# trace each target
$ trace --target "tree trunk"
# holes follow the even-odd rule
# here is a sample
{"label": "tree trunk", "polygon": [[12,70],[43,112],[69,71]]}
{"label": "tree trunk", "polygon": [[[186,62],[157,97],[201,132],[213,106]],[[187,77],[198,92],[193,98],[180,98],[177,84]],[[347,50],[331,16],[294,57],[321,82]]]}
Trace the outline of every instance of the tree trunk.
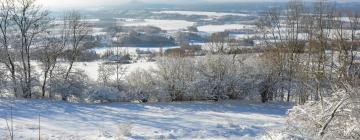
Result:
{"label": "tree trunk", "polygon": [[48,74],[49,69],[47,69],[44,73],[44,78],[42,86],[42,96],[44,99],[46,91],[46,86]]}
{"label": "tree trunk", "polygon": [[71,71],[73,67],[74,61],[75,60],[71,60],[69,66],[69,67],[66,73],[65,77],[65,81],[67,81]]}

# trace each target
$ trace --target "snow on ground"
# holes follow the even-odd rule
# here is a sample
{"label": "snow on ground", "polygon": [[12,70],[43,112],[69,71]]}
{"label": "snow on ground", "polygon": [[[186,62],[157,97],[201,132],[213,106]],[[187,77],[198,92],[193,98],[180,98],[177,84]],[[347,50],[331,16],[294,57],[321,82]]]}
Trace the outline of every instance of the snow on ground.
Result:
{"label": "snow on ground", "polygon": [[[98,71],[100,65],[106,62],[100,61],[96,61],[94,62],[75,62],[74,64],[74,68],[81,70],[84,70],[84,73],[88,76],[91,81],[97,81],[98,77]],[[125,75],[129,75],[131,72],[135,72],[138,70],[152,70],[157,68],[157,66],[156,62],[136,62],[138,63],[126,64],[122,64],[121,67],[125,69]],[[115,78],[116,75],[112,75],[114,76],[110,78]]]}
{"label": "snow on ground", "polygon": [[195,11],[160,11],[158,12],[154,12],[152,13],[159,14],[173,14],[188,15],[188,16],[192,15],[196,15],[212,17],[219,18],[217,17],[228,16],[249,16],[248,14],[234,13],[217,12],[211,12]]}
{"label": "snow on ground", "polygon": [[[92,62],[75,62],[73,66],[77,69],[84,70],[84,73],[86,73],[92,81],[97,81],[98,77],[98,71],[100,65],[106,62],[104,61],[96,61]],[[127,75],[138,70],[152,70],[157,68],[156,62],[150,62],[138,61],[138,62],[130,64],[122,64],[121,67],[126,69],[125,74]],[[158,52],[160,51],[160,48],[156,47],[122,47],[118,49],[120,50],[118,51],[128,53],[131,55],[135,55],[137,49],[145,51]],[[108,51],[112,51],[116,52],[117,48],[115,47],[108,47],[106,48],[96,48],[91,50],[95,51],[97,54],[101,55],[106,54],[104,53]],[[167,46],[169,47],[164,47],[163,50],[164,51],[167,49],[175,48],[179,48],[179,46]],[[62,65],[66,65],[68,64],[64,64]],[[111,77],[114,78],[116,77]]]}
{"label": "snow on ground", "polygon": [[[121,47],[119,48],[115,47],[111,47],[95,48],[91,50],[95,51],[97,54],[101,55],[105,54],[108,50],[109,51],[117,52],[117,49],[119,52],[123,52],[128,53],[132,55],[134,55],[136,54],[136,50],[141,50],[145,51],[158,52],[160,51],[160,47],[148,47],[144,46],[146,47]],[[163,49],[163,51],[168,50],[166,49],[180,48],[180,46],[164,46]]]}
{"label": "snow on ground", "polygon": [[[83,73],[87,75],[90,81],[95,82],[98,80],[99,71],[98,71],[100,66],[105,63],[107,62],[105,61],[95,61],[93,62],[75,62],[74,65],[74,69],[80,70],[84,72]],[[138,70],[156,70],[157,66],[156,62],[151,62],[141,61],[137,61],[139,62],[128,64],[122,64],[120,67],[125,70],[124,73],[125,75],[123,76],[126,76],[132,73],[132,72],[136,72]],[[38,74],[42,74],[42,70],[40,66],[40,63],[36,62],[32,61],[34,62],[31,62],[35,69],[35,70]],[[59,66],[68,67],[69,64],[64,62],[59,62],[58,64]],[[113,80],[115,80],[116,76],[115,74],[111,77],[109,77]],[[39,78],[42,79],[42,76]]]}
{"label": "snow on ground", "polygon": [[199,31],[204,32],[212,33],[217,32],[222,32],[226,30],[237,29],[250,29],[255,28],[255,25],[251,25],[239,24],[227,24],[223,25],[211,25],[199,26],[198,29]]}
{"label": "snow on ground", "polygon": [[143,19],[145,20],[140,20],[126,21],[121,24],[124,26],[153,26],[161,28],[162,30],[166,30],[171,31],[185,29],[190,26],[192,26],[196,23],[183,20],[166,20],[148,19]]}
{"label": "snow on ground", "polygon": [[42,139],[61,140],[103,140],[130,139],[232,139],[236,140],[241,139],[258,139],[263,135],[266,130],[283,126],[285,122],[284,117],[290,106],[277,104],[264,104],[250,103],[243,101],[232,101],[215,103],[213,102],[193,102],[171,103],[138,104],[132,103],[121,103],[103,104],[99,105],[91,104],[56,102],[41,100],[19,100],[11,101],[8,99],[0,99],[0,138],[5,139],[8,135],[5,118],[10,118],[10,106],[13,106],[14,129],[15,139],[28,140],[34,140],[38,138],[38,116],[40,113],[41,119],[41,135]]}
{"label": "snow on ground", "polygon": [[230,34],[230,37],[237,39],[245,39],[252,38],[258,36],[257,34]]}
{"label": "snow on ground", "polygon": [[108,33],[104,31],[104,28],[92,28],[92,32],[91,32],[93,36],[101,35],[105,35]]}

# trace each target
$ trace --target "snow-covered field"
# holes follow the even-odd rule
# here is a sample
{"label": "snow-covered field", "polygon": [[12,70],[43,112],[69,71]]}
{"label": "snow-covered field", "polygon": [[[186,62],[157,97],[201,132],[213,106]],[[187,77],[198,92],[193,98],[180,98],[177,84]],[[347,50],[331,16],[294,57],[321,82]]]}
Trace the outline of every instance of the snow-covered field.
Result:
{"label": "snow-covered field", "polygon": [[234,13],[217,12],[212,12],[196,11],[161,11],[157,12],[153,12],[153,13],[160,14],[173,14],[188,15],[188,16],[193,15],[197,15],[204,16],[213,17],[217,18],[223,16],[231,16],[229,15],[236,16],[249,16],[248,14]]}
{"label": "snow-covered field", "polygon": [[245,39],[255,37],[259,35],[256,34],[230,34],[230,37],[237,39]]}
{"label": "snow-covered field", "polygon": [[265,135],[266,130],[283,126],[285,122],[285,115],[290,105],[272,104],[249,103],[245,101],[231,101],[215,103],[213,102],[194,102],[143,104],[129,103],[117,103],[97,105],[93,104],[89,104],[58,102],[39,100],[18,100],[12,101],[5,99],[0,99],[0,139],[6,139],[8,135],[5,118],[10,118],[10,106],[13,106],[14,129],[15,139],[28,140],[33,140],[38,139],[38,117],[40,113],[41,127],[41,138],[47,140],[106,140],[129,139],[232,139],[236,140],[241,139],[258,139]]}
{"label": "snow-covered field", "polygon": [[255,25],[251,25],[239,24],[226,24],[224,25],[211,25],[199,26],[198,29],[199,31],[211,33],[218,32],[222,32],[226,30],[237,29],[251,29],[255,28]]}
{"label": "snow-covered field", "polygon": [[192,26],[196,23],[183,20],[165,20],[149,19],[146,19],[142,20],[127,20],[119,22],[121,25],[126,26],[152,26],[161,28],[163,30],[171,31],[175,31],[183,29],[185,29],[190,26]]}
{"label": "snow-covered field", "polygon": [[[117,51],[131,54],[132,55],[136,54],[136,50],[149,51],[154,52],[158,52],[160,51],[160,47],[122,47],[118,48],[114,47],[104,47],[102,48],[95,48],[91,50],[95,51],[97,54],[101,55],[105,54],[108,51],[118,52]],[[163,51],[167,50],[167,49],[180,48],[180,46],[165,46],[161,49],[163,49]]]}
{"label": "snow-covered field", "polygon": [[[74,64],[74,68],[81,70],[83,70],[85,75],[86,74],[89,78],[89,80],[93,81],[97,81],[99,73],[98,75],[99,66],[102,66],[100,65],[106,62],[98,61],[94,61],[96,62],[75,62]],[[152,70],[157,68],[156,62],[139,62],[135,63],[129,64],[124,64],[120,66],[125,70],[125,76],[131,74],[129,73],[135,72],[138,70]],[[114,75],[110,78],[115,78],[115,75]],[[66,65],[65,63],[64,65]]]}

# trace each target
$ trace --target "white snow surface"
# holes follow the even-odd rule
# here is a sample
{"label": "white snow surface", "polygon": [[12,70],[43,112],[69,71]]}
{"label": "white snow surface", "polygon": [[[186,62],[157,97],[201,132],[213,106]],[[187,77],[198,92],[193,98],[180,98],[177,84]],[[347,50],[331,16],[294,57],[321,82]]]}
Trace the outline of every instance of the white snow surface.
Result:
{"label": "white snow surface", "polygon": [[[81,70],[83,70],[85,74],[89,77],[89,80],[96,81],[97,81],[98,77],[98,73],[99,67],[100,65],[107,61],[96,61],[94,62],[75,62],[74,64],[74,68]],[[138,70],[152,70],[157,68],[156,62],[139,62],[135,63],[129,64],[124,64],[120,66],[125,69],[125,76],[129,75],[131,72],[135,72]],[[114,79],[116,75],[114,75],[111,77],[114,81]]]}
{"label": "white snow surface", "polygon": [[157,12],[153,12],[153,13],[160,14],[173,14],[188,15],[188,16],[193,15],[207,16],[211,17],[215,17],[230,16],[230,15],[233,16],[249,16],[248,14],[234,13],[218,12],[212,12],[196,11],[161,11]]}
{"label": "white snow surface", "polygon": [[149,19],[146,19],[142,20],[130,20],[122,23],[123,26],[152,26],[161,28],[163,30],[171,31],[185,29],[190,26],[192,26],[196,23],[192,22],[183,20],[167,20]]}
{"label": "white snow surface", "polygon": [[222,32],[227,30],[238,29],[251,29],[255,28],[255,25],[236,24],[226,24],[224,25],[209,25],[199,26],[198,29],[199,31],[204,32],[211,33],[218,32]]}
{"label": "white snow surface", "polygon": [[70,103],[64,102],[40,100],[20,100],[0,99],[0,139],[6,139],[8,135],[5,118],[10,119],[10,106],[13,106],[14,129],[15,139],[28,140],[34,140],[38,139],[38,117],[40,113],[41,127],[41,138],[47,140],[106,140],[129,139],[230,139],[258,139],[265,135],[265,131],[274,128],[282,127],[285,123],[285,115],[290,106],[282,104],[268,104],[252,103],[244,101],[210,102],[192,102],[170,103],[158,103],[146,104],[128,103],[94,104]]}
{"label": "white snow surface", "polygon": [[[148,46],[150,47],[120,47],[118,51],[121,52],[129,53],[131,55],[136,55],[136,50],[149,51],[154,52],[158,52],[160,51],[160,47],[152,47]],[[117,50],[117,48],[115,47],[104,47],[102,48],[95,48],[91,50],[95,51],[97,54],[101,55],[105,54],[108,51],[112,51],[116,52]],[[162,47],[163,51],[164,51],[168,49],[180,48],[180,46],[164,46]]]}

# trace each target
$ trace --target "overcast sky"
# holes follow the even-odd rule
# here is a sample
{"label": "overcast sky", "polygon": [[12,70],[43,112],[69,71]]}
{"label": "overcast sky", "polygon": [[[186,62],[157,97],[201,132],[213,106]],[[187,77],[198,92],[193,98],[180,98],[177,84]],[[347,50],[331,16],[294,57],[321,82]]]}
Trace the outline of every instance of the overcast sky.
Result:
{"label": "overcast sky", "polygon": [[[78,8],[95,7],[113,5],[118,5],[126,3],[133,3],[137,2],[152,3],[165,3],[163,4],[170,3],[177,3],[181,1],[183,2],[186,1],[193,3],[201,1],[217,1],[215,0],[38,0],[38,2],[42,4],[44,6],[50,8]],[[246,0],[220,0],[229,2],[234,1],[248,1]]]}
{"label": "overcast sky", "polygon": [[[253,2],[257,1],[266,2],[288,1],[286,0],[38,0],[39,3],[48,8],[81,8],[92,7],[92,8],[101,6],[116,5],[132,2],[139,1],[139,2],[152,3],[161,3],[165,4],[170,3],[184,3],[185,1],[189,3],[206,2],[216,2],[220,3],[229,2]],[[335,0],[339,2],[350,1],[358,1],[356,0]]]}

